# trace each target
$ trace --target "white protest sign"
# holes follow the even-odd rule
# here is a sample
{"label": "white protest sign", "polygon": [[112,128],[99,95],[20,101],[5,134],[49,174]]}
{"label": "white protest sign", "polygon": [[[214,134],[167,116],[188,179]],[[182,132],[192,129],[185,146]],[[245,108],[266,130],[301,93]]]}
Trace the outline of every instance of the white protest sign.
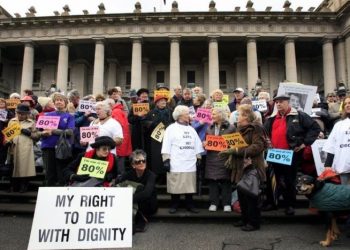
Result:
{"label": "white protest sign", "polygon": [[38,193],[35,212],[29,241],[28,250],[41,249],[84,249],[119,248],[132,247],[132,188],[74,187],[40,187]]}
{"label": "white protest sign", "polygon": [[79,102],[78,111],[83,112],[87,112],[96,113],[96,103],[94,102],[83,100],[79,100]]}
{"label": "white protest sign", "polygon": [[322,150],[324,145],[325,144],[327,140],[325,139],[318,139],[311,145],[312,151],[313,156],[317,173],[318,177],[324,170],[324,165],[327,157],[327,153],[326,152]]}
{"label": "white protest sign", "polygon": [[267,111],[267,102],[264,100],[255,100],[257,101],[252,101],[252,106],[257,110],[261,112],[263,112]]}
{"label": "white protest sign", "polygon": [[6,110],[0,110],[0,121],[5,121],[7,118],[8,111]]}

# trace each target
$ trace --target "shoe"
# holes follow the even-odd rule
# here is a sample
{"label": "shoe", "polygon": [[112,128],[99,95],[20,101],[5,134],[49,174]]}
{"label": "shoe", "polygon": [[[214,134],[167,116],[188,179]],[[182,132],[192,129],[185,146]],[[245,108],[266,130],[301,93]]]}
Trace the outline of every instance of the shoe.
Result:
{"label": "shoe", "polygon": [[231,212],[232,212],[231,206],[229,205],[225,205],[223,211],[228,213]]}
{"label": "shoe", "polygon": [[217,206],[212,204],[212,206],[211,204],[208,210],[211,212],[216,212],[217,210]]}
{"label": "shoe", "polygon": [[247,225],[241,220],[238,221],[234,223],[233,224],[234,227],[241,227]]}
{"label": "shoe", "polygon": [[294,215],[295,213],[294,208],[290,206],[285,209],[285,214],[288,215]]}
{"label": "shoe", "polygon": [[177,208],[170,208],[168,212],[171,214],[175,214],[177,212]]}
{"label": "shoe", "polygon": [[255,231],[260,229],[260,227],[258,226],[254,226],[250,224],[247,224],[242,227],[241,228],[242,231]]}
{"label": "shoe", "polygon": [[187,208],[187,212],[188,211],[192,213],[198,214],[199,212],[200,211],[193,207],[189,207],[191,208]]}

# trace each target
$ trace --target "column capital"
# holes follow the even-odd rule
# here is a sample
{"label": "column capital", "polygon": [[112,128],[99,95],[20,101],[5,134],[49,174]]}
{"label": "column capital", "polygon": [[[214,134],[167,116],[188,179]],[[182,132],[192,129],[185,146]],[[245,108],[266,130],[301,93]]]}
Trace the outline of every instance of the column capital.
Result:
{"label": "column capital", "polygon": [[60,38],[58,39],[55,40],[60,44],[58,45],[67,45],[68,47],[69,43],[69,39],[67,38]]}
{"label": "column capital", "polygon": [[337,43],[345,42],[345,37],[341,35],[337,37]]}
{"label": "column capital", "polygon": [[168,37],[170,41],[171,44],[173,42],[180,43],[181,39],[181,36],[171,35],[173,36],[168,36]]}
{"label": "column capital", "polygon": [[295,42],[296,39],[297,41],[298,36],[285,36],[283,39],[283,43]]}
{"label": "column capital", "polygon": [[131,39],[133,43],[142,43],[143,41],[143,37],[141,36],[131,36],[130,39]]}
{"label": "column capital", "polygon": [[35,44],[33,40],[29,39],[27,40],[21,40],[20,42],[24,44],[25,46],[29,46],[34,47]]}
{"label": "column capital", "polygon": [[104,44],[106,40],[104,37],[92,37],[92,40],[94,40],[96,44]]}
{"label": "column capital", "polygon": [[246,36],[246,39],[247,43],[250,42],[256,42],[257,38],[261,37],[259,36]]}
{"label": "column capital", "polygon": [[333,43],[333,39],[334,40],[338,37],[334,36],[324,36],[322,39],[322,44]]}
{"label": "column capital", "polygon": [[209,43],[214,42],[218,42],[218,41],[220,37],[219,35],[211,35],[207,37]]}

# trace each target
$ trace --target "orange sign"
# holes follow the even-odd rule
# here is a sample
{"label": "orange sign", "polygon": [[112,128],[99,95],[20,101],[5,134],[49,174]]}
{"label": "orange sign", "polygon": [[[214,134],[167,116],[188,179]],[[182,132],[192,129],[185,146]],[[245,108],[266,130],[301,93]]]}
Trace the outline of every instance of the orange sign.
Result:
{"label": "orange sign", "polygon": [[218,151],[222,151],[227,149],[227,144],[225,140],[222,136],[208,135],[206,137],[206,145],[205,149],[207,150]]}
{"label": "orange sign", "polygon": [[166,97],[169,101],[170,99],[170,91],[166,90],[158,90],[154,91],[154,99],[157,99],[158,96]]}
{"label": "orange sign", "polygon": [[16,109],[18,104],[20,103],[20,100],[18,99],[6,99],[7,110],[8,109]]}
{"label": "orange sign", "polygon": [[136,103],[132,105],[133,109],[133,114],[139,116],[143,116],[147,114],[150,110],[149,103]]}
{"label": "orange sign", "polygon": [[240,148],[248,146],[248,145],[245,141],[243,137],[242,137],[240,133],[231,133],[233,134],[222,135],[222,136],[225,140],[227,144],[230,148]]}

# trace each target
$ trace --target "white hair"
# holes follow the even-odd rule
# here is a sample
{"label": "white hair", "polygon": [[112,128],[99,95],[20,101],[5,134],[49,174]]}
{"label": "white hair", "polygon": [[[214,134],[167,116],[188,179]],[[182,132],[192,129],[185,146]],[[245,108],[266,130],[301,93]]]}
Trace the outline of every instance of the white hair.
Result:
{"label": "white hair", "polygon": [[20,94],[16,93],[12,93],[9,98],[11,99],[14,98],[19,98],[20,99],[21,98]]}
{"label": "white hair", "polygon": [[270,99],[270,94],[267,92],[265,92],[263,91],[259,93],[258,98],[259,99],[264,98],[262,99],[266,99],[266,101],[269,101]]}
{"label": "white hair", "polygon": [[172,115],[174,120],[177,121],[179,117],[180,116],[185,113],[189,113],[189,108],[186,106],[182,105],[178,105],[174,110]]}
{"label": "white hair", "polygon": [[228,114],[226,109],[219,107],[214,107],[212,110],[213,113],[215,111],[221,116],[222,120],[228,120]]}
{"label": "white hair", "polygon": [[108,102],[104,101],[101,101],[96,103],[96,108],[99,107],[100,107],[106,112],[108,116],[111,115],[111,108]]}
{"label": "white hair", "polygon": [[113,107],[115,104],[115,100],[111,98],[107,98],[107,99],[103,101],[106,103],[111,107]]}

